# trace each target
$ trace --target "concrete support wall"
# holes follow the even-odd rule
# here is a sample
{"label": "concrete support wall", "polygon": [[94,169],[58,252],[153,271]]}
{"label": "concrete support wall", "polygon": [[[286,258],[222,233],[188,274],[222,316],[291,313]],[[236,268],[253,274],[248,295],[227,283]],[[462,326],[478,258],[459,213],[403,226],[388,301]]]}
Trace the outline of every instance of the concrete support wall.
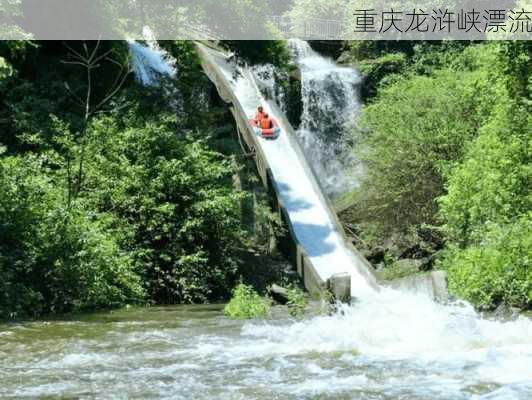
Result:
{"label": "concrete support wall", "polygon": [[385,283],[388,286],[396,289],[413,292],[413,293],[424,294],[435,300],[441,301],[445,301],[449,299],[449,295],[447,285],[447,276],[445,271],[433,271],[414,275],[398,279]]}

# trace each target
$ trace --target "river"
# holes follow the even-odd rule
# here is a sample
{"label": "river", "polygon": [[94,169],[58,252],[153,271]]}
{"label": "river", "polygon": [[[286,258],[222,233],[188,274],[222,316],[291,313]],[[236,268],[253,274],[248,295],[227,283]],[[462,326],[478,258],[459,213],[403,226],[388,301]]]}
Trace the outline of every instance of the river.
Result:
{"label": "river", "polygon": [[482,319],[465,304],[442,306],[419,296],[384,290],[379,295],[382,300],[360,301],[332,315],[310,315],[301,320],[294,320],[278,309],[266,320],[242,321],[225,318],[221,306],[181,306],[132,309],[53,320],[0,325],[0,398],[31,398],[244,399],[443,399],[532,399],[532,321],[524,317],[507,323]]}

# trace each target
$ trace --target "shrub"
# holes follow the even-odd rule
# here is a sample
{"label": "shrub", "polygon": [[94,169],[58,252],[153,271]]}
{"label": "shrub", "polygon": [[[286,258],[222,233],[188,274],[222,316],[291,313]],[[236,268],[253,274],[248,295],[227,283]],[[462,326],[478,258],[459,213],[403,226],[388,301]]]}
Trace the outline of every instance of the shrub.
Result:
{"label": "shrub", "polygon": [[233,50],[235,54],[252,64],[264,64],[269,63],[281,68],[286,69],[290,60],[290,55],[286,46],[286,42],[281,40],[249,41],[246,40],[242,41],[224,41],[224,45]]}
{"label": "shrub", "polygon": [[404,235],[424,224],[435,225],[437,208],[434,199],[444,193],[443,171],[451,162],[461,159],[465,143],[475,136],[482,119],[475,111],[475,100],[472,88],[467,89],[474,77],[468,74],[458,77],[452,71],[443,71],[434,77],[418,77],[402,80],[388,87],[381,93],[376,102],[366,107],[361,123],[368,132],[359,148],[360,157],[364,163],[365,170],[358,196],[359,207],[355,206],[356,212],[362,220],[371,222],[381,236]]}
{"label": "shrub", "polygon": [[507,103],[499,107],[492,121],[483,128],[479,137],[471,144],[463,163],[448,172],[447,194],[439,199],[441,216],[445,223],[443,227],[452,250],[445,254],[442,263],[449,271],[450,288],[453,293],[470,301],[478,307],[484,309],[491,309],[501,303],[519,307],[532,307],[532,269],[530,265],[530,255],[532,251],[532,197],[530,193],[530,178],[532,174],[529,139],[530,116],[522,112],[517,102],[508,99]]}
{"label": "shrub", "polygon": [[448,173],[447,194],[439,199],[442,218],[445,222],[444,228],[449,239],[454,243],[463,247],[472,244],[478,244],[483,238],[487,224],[506,224],[510,223],[532,207],[532,199],[530,195],[530,177],[532,173],[528,143],[529,139],[517,134],[519,130],[517,126],[511,123],[503,116],[491,122],[471,146],[463,163]]}
{"label": "shrub", "polygon": [[287,304],[290,315],[294,316],[298,316],[304,313],[306,307],[308,303],[308,299],[306,294],[299,286],[292,285],[287,288],[287,300],[288,298]]}
{"label": "shrub", "polygon": [[241,283],[235,287],[232,293],[232,297],[229,303],[224,307],[224,313],[231,318],[252,318],[263,317],[267,315],[269,309],[269,305],[265,299],[261,298],[255,290],[250,286]]}
{"label": "shrub", "polygon": [[448,269],[449,283],[449,288],[452,293],[471,302],[480,309],[492,309],[502,303],[512,306],[527,308],[532,307],[532,214],[529,213],[514,223],[506,226],[492,226],[489,232],[485,234],[486,238],[481,243],[462,249],[453,246],[446,254],[441,263],[441,267]]}
{"label": "shrub", "polygon": [[405,53],[390,53],[375,59],[362,61],[357,63],[358,68],[364,76],[361,92],[362,99],[367,99],[376,95],[379,85],[384,84],[390,80],[389,74],[398,74],[404,69],[406,61]]}
{"label": "shrub", "polygon": [[244,195],[234,188],[232,178],[237,169],[230,159],[223,159],[221,155],[210,150],[202,143],[176,134],[175,118],[160,116],[158,121],[145,121],[129,115],[123,129],[112,118],[102,118],[92,125],[92,138],[88,151],[96,156],[89,162],[87,184],[92,189],[90,193],[97,209],[114,212],[130,235],[123,245],[130,250],[137,270],[141,274],[149,296],[154,302],[166,304],[200,302],[227,298],[237,276],[239,253],[245,237],[241,224],[240,202]]}
{"label": "shrub", "polygon": [[143,296],[138,277],[132,271],[131,259],[121,252],[112,232],[108,229],[109,217],[87,212],[79,203],[71,209],[66,209],[62,190],[45,174],[41,159],[28,156],[24,158],[16,157],[3,157],[0,161],[0,248],[0,318],[35,316],[45,313],[58,313],[118,306],[141,300]]}

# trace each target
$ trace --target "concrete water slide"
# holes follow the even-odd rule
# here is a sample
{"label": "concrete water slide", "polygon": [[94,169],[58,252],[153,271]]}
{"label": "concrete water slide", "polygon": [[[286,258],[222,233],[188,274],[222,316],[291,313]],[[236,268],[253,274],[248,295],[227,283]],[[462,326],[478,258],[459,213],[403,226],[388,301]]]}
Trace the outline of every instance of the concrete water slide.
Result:
{"label": "concrete water slide", "polygon": [[[291,126],[284,115],[274,103],[263,98],[255,83],[253,76],[247,68],[237,66],[223,51],[201,43],[196,43],[203,69],[209,78],[214,83],[221,98],[229,104],[238,128],[248,147],[253,151],[258,171],[262,181],[275,199],[275,203],[288,227],[292,242],[290,251],[294,264],[303,280],[306,288],[311,294],[319,296],[329,289],[337,299],[345,300],[363,295],[378,288],[371,265],[353,246],[347,238],[332,205],[324,193],[312,169],[307,162]],[[262,105],[278,122],[283,131],[277,140],[266,140],[257,136],[248,122],[258,105]]]}

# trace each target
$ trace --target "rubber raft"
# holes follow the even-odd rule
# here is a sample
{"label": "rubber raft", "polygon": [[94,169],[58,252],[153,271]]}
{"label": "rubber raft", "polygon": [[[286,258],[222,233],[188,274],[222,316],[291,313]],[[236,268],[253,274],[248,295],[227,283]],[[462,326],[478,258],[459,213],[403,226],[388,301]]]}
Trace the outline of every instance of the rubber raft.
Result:
{"label": "rubber raft", "polygon": [[266,129],[262,129],[256,126],[253,119],[252,120],[251,118],[250,123],[253,127],[255,133],[263,138],[268,139],[274,139],[278,138],[281,132],[281,128],[279,127],[278,126]]}

